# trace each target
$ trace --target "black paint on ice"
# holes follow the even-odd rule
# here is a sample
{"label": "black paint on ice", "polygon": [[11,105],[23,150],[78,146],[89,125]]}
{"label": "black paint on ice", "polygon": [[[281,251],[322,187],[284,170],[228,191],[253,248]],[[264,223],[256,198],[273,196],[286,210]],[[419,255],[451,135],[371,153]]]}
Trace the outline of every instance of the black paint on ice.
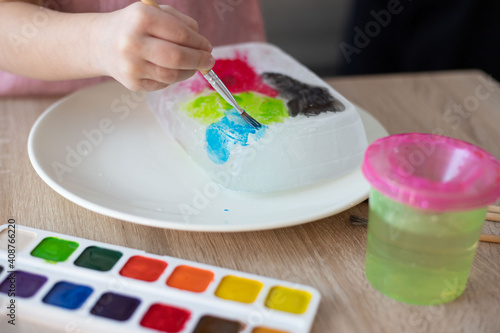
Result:
{"label": "black paint on ice", "polygon": [[288,100],[287,104],[290,116],[294,117],[300,114],[307,116],[315,116],[325,112],[337,112],[344,111],[345,107],[341,102],[334,98],[326,88],[322,87],[308,85],[283,74],[267,72],[262,74],[263,81],[278,91],[283,98]]}

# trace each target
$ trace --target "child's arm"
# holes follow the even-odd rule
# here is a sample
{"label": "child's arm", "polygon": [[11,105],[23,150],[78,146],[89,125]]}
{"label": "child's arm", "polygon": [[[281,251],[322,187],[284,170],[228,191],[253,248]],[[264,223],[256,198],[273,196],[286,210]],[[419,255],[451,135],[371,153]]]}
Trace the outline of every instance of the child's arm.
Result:
{"label": "child's arm", "polygon": [[25,2],[0,0],[0,69],[32,78],[51,80],[86,78],[98,76],[112,76],[131,90],[153,90],[187,78],[194,74],[197,69],[210,69],[214,61],[210,53],[212,48],[208,40],[199,34],[196,21],[170,7],[163,7],[163,11],[153,7],[144,5],[139,2],[117,11],[109,13],[92,13],[72,14],[59,12],[44,8]]}

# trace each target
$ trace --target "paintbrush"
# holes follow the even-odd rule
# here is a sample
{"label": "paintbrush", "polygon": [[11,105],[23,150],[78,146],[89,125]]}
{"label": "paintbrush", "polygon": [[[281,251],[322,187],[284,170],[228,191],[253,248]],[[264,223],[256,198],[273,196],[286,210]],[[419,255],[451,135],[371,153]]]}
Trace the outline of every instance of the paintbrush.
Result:
{"label": "paintbrush", "polygon": [[[366,226],[368,223],[368,219],[366,218],[354,215],[350,215],[349,217],[349,221],[351,225],[358,226]],[[495,243],[499,243],[500,245],[500,236],[493,235],[487,234],[481,234],[479,240],[483,242]],[[492,221],[495,222],[500,222],[500,220],[497,219],[493,219],[487,215],[486,220]],[[490,206],[487,208],[491,209],[490,208],[496,209],[496,211],[500,211],[497,206]],[[487,214],[493,214],[498,215],[500,214],[493,213],[489,213]]]}
{"label": "paintbrush", "polygon": [[[236,109],[240,115],[246,122],[258,130],[262,125],[245,111],[240,107],[230,92],[224,84],[212,69],[209,70],[200,71],[204,77],[210,84],[221,96],[225,101],[229,103],[232,107]],[[161,8],[155,0],[141,0],[142,4],[153,6],[161,10]]]}

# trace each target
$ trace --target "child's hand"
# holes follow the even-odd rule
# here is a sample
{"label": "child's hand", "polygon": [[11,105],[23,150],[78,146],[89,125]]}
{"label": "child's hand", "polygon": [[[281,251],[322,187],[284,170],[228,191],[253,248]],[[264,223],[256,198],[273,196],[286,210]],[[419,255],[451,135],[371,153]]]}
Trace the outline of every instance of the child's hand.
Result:
{"label": "child's hand", "polygon": [[162,10],[137,2],[121,10],[96,16],[92,26],[93,35],[89,40],[89,46],[93,62],[104,75],[108,75],[113,77],[131,90],[154,90],[163,88],[169,84],[190,78],[199,69],[211,69],[215,62],[211,55],[212,47],[207,39],[198,33],[198,25],[195,20],[181,13],[169,6],[162,6]]}

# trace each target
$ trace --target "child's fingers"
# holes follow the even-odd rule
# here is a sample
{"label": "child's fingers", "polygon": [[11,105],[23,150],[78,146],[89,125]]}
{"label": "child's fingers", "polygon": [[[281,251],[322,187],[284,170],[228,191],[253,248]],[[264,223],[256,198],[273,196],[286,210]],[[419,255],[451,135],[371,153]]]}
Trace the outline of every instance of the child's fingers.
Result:
{"label": "child's fingers", "polygon": [[170,42],[166,42],[155,38],[150,37],[145,39],[143,44],[142,55],[144,59],[161,67],[184,70],[209,69],[213,67],[214,63],[214,59],[209,52],[190,48],[178,45]]}
{"label": "child's fingers", "polygon": [[155,70],[155,74],[154,78],[158,81],[164,84],[171,84],[189,79],[191,77],[196,73],[196,71],[184,70],[173,70],[160,67],[156,66]]}
{"label": "child's fingers", "polygon": [[173,7],[168,5],[161,5],[162,10],[176,17],[193,30],[197,32],[199,31],[199,25],[197,21],[190,17],[180,12]]}
{"label": "child's fingers", "polygon": [[111,13],[105,16],[110,19],[101,21],[103,28],[98,24],[95,29],[107,32],[102,34],[102,41],[106,41],[104,49],[108,51],[100,53],[102,71],[118,80],[130,90],[145,90],[149,91],[163,88],[167,85],[187,79],[197,71],[212,68],[215,62],[210,52],[212,48],[208,40],[197,32],[198,26],[196,21],[168,6],[162,10],[136,2],[122,10]]}
{"label": "child's fingers", "polygon": [[195,74],[197,70],[176,70],[159,66],[152,63],[146,63],[144,66],[144,70],[143,79],[149,79],[164,83],[165,84],[171,84],[185,80],[189,78]]}
{"label": "child's fingers", "polygon": [[185,21],[187,19],[182,19],[177,16],[170,13],[161,11],[155,8],[149,8],[153,11],[150,18],[148,19],[146,24],[148,33],[155,37],[180,45],[196,49],[207,50],[205,51],[212,52],[212,47],[209,41],[203,36],[189,26]]}
{"label": "child's fingers", "polygon": [[171,84],[187,79],[194,75],[197,71],[181,70],[174,70],[163,68],[150,64],[147,68],[147,72],[143,73],[143,77],[137,78],[132,80],[128,80],[129,84],[126,84],[127,88],[128,88],[134,91],[152,91],[162,89],[166,87]]}
{"label": "child's fingers", "polygon": [[147,79],[140,79],[138,84],[135,86],[133,90],[138,91],[153,91],[162,89],[168,86],[168,84],[167,84],[153,80]]}

